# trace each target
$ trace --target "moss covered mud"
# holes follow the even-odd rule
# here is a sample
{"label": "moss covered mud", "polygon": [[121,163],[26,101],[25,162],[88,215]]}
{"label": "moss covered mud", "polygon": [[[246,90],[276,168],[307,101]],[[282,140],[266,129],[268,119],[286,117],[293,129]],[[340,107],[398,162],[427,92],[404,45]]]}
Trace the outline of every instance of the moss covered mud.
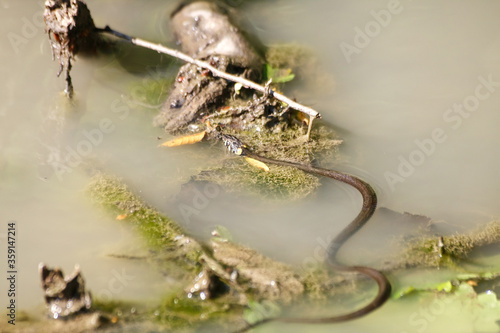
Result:
{"label": "moss covered mud", "polygon": [[87,192],[92,202],[106,209],[111,213],[120,218],[128,221],[134,225],[145,237],[148,241],[149,245],[156,249],[174,246],[176,242],[176,237],[182,236],[182,230],[175,222],[161,214],[156,210],[148,205],[137,196],[118,178],[103,174],[97,174],[92,179],[87,188]]}
{"label": "moss covered mud", "polygon": [[[231,242],[224,238],[216,237],[206,244],[202,244],[185,234],[179,225],[150,206],[137,196],[118,178],[102,174],[96,174],[88,186],[87,192],[94,203],[104,209],[106,213],[130,223],[143,237],[153,251],[150,262],[182,282],[177,290],[166,291],[161,304],[153,309],[144,310],[145,316],[141,320],[153,320],[163,327],[174,328],[196,327],[200,323],[216,325],[216,321],[223,318],[226,324],[243,326],[245,311],[250,304],[261,304],[258,302],[275,302],[277,308],[282,305],[306,296],[313,299],[320,299],[333,292],[331,282],[334,281],[328,272],[319,268],[317,272],[310,272],[301,275],[290,266],[272,260],[251,249]],[[112,318],[124,312],[122,303],[102,302],[97,301],[98,308]],[[345,278],[335,281],[345,287]],[[121,321],[126,323],[131,320],[128,316]],[[343,288],[343,292],[348,292],[351,288]],[[185,281],[193,281],[190,285]],[[206,287],[200,288],[203,283]]]}
{"label": "moss covered mud", "polygon": [[462,234],[457,234],[446,236],[425,236],[417,237],[410,241],[405,243],[404,249],[392,260],[391,269],[419,267],[429,267],[433,268],[444,267],[456,267],[468,263],[472,252],[483,247],[500,243],[500,222],[496,221],[492,221],[486,225],[470,232]]}
{"label": "moss covered mud", "polygon": [[[244,327],[245,322],[279,313],[282,306],[298,301],[319,304],[327,304],[333,295],[340,296],[373,287],[371,281],[357,275],[334,275],[321,265],[310,271],[296,271],[289,266],[272,260],[251,249],[233,243],[222,237],[213,238],[208,244],[202,244],[186,235],[176,223],[145,203],[130,190],[121,180],[111,176],[98,174],[94,178],[87,189],[91,199],[113,216],[121,216],[139,230],[145,239],[156,252],[153,264],[159,267],[169,266],[170,272],[174,267],[178,271],[175,275],[186,281],[192,280],[196,283],[202,275],[209,284],[214,282],[213,289],[197,290],[185,283],[176,290],[167,291],[158,306],[141,310],[143,315],[126,316],[119,320],[125,325],[137,325],[143,321],[151,321],[160,327],[172,329],[194,329],[200,325],[210,325],[225,330],[229,327]],[[399,257],[395,258],[388,273],[393,280],[397,280],[398,270],[404,267],[451,267],[443,257],[443,253],[459,258],[465,258],[474,248],[496,243],[500,240],[499,222],[493,222],[485,229],[466,234],[443,237],[444,249],[439,248],[439,236],[416,239],[408,245]],[[494,281],[499,272],[471,273],[467,276],[462,269],[453,280],[436,280],[435,285],[421,286],[417,284],[401,285],[395,293],[400,298],[409,294],[429,292],[446,292],[451,295],[463,283]],[[129,313],[131,306],[118,303],[101,303],[97,302],[98,308],[112,318],[117,317],[117,313]]]}
{"label": "moss covered mud", "polygon": [[[232,158],[223,162],[219,165],[193,176],[193,181],[204,181],[214,183],[221,186],[225,191],[243,193],[265,199],[297,200],[303,198],[314,192],[320,184],[318,177],[293,168],[273,165],[269,166],[269,171],[265,172],[246,163],[244,159],[236,159]],[[304,128],[300,126],[292,126],[286,130],[274,133],[269,130],[257,132],[253,131],[236,132],[226,130],[225,133],[235,135],[254,152],[274,159],[285,160],[301,163],[310,163],[320,157],[331,159],[334,155],[338,146],[342,141],[335,138],[335,134],[325,126],[321,125],[314,128],[311,134],[311,139],[306,141],[304,135]]]}

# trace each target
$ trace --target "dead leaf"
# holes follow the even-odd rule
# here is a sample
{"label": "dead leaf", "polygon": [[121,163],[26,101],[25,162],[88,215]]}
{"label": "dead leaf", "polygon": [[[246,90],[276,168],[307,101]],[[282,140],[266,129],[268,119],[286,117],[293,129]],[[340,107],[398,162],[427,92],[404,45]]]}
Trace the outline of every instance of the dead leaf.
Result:
{"label": "dead leaf", "polygon": [[263,170],[267,172],[269,171],[269,167],[264,163],[255,159],[249,157],[245,157],[246,161],[251,165],[258,168]]}
{"label": "dead leaf", "polygon": [[167,141],[161,144],[160,146],[165,147],[172,147],[190,144],[193,144],[199,142],[203,140],[206,134],[205,130],[202,132],[198,133],[180,137],[172,140]]}

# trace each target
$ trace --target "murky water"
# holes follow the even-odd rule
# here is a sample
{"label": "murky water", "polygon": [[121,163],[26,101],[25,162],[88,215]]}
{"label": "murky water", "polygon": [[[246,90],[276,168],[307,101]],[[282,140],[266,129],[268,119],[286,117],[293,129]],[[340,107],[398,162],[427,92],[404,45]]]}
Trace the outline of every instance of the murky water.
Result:
{"label": "murky water", "polygon": [[[54,77],[58,67],[51,57],[41,18],[41,5],[25,1],[1,0],[0,8],[2,30],[0,68],[5,83],[0,93],[0,203],[3,229],[9,220],[17,220],[19,232],[19,307],[29,309],[42,303],[36,266],[41,262],[71,270],[78,262],[92,291],[123,299],[151,297],[167,288],[168,281],[148,265],[109,258],[109,254],[129,253],[131,243],[139,254],[143,249],[128,227],[97,212],[82,192],[88,181],[83,165],[90,162],[122,177],[154,205],[179,221],[195,235],[205,237],[215,225],[224,224],[237,239],[276,258],[300,265],[348,223],[357,212],[360,202],[354,190],[327,180],[314,198],[291,204],[273,204],[247,201],[221,194],[212,196],[194,215],[185,216],[171,200],[186,179],[215,156],[225,157],[223,150],[202,145],[175,150],[157,149],[158,136],[166,138],[162,131],[151,126],[154,111],[135,108],[124,101],[132,83],[143,80],[139,72],[157,61],[167,68],[170,60],[152,53],[130,54],[124,68],[111,59],[97,61],[77,59],[73,71],[78,107],[66,108],[59,94],[64,87],[63,79]],[[337,169],[357,174],[373,184],[379,195],[381,205],[396,210],[423,214],[440,221],[446,230],[465,230],[485,223],[500,215],[497,199],[499,159],[497,125],[500,121],[500,38],[499,3],[495,1],[472,2],[438,1],[319,1],[279,0],[245,5],[244,19],[264,44],[296,42],[308,46],[316,52],[323,68],[317,85],[293,86],[286,93],[317,109],[345,141]],[[159,1],[87,1],[97,26],[108,24],[118,30],[155,41],[173,42],[165,21],[175,2]],[[370,325],[381,325],[394,308],[389,305],[372,316],[338,327],[342,332],[366,331]],[[401,314],[400,325],[387,328],[391,332],[417,332],[419,327],[406,320],[415,309],[410,307]],[[366,241],[360,240],[346,247],[345,256],[362,257],[369,252],[377,261],[377,252],[363,247]],[[118,288],[109,287],[118,274],[125,274],[131,280]],[[385,237],[398,236],[377,234],[376,244],[384,251]],[[68,156],[74,163],[56,169],[57,161]],[[331,327],[314,327],[315,331],[330,331]],[[296,331],[313,330],[310,326]],[[0,260],[2,271],[6,262]]]}

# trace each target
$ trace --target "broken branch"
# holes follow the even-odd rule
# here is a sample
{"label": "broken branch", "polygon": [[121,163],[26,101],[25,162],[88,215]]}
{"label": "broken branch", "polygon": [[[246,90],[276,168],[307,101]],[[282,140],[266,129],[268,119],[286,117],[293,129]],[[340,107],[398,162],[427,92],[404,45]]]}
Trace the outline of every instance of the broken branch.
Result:
{"label": "broken branch", "polygon": [[[250,80],[221,71],[204,61],[193,58],[188,55],[177,50],[166,47],[164,45],[152,43],[142,39],[133,37],[114,30],[107,26],[103,29],[98,27],[97,31],[108,33],[125,40],[135,45],[147,48],[182,60],[196,65],[209,70],[214,74],[212,75],[223,78],[233,82],[239,83],[248,88],[256,90],[262,93],[266,93],[266,88]],[[310,116],[311,119],[310,124],[314,118],[321,118],[321,116],[318,112],[311,108],[303,105],[294,101],[280,93],[271,90],[271,96],[272,96],[296,110],[304,113]]]}

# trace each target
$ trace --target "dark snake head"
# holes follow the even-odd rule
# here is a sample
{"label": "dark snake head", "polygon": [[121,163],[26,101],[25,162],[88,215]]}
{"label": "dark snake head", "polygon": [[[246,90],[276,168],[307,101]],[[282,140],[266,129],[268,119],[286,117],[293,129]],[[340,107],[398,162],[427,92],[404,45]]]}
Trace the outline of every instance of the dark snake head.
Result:
{"label": "dark snake head", "polygon": [[239,156],[243,156],[246,149],[246,145],[242,144],[244,143],[236,137],[232,135],[224,134],[220,133],[220,138],[223,142],[227,149],[232,153]]}

